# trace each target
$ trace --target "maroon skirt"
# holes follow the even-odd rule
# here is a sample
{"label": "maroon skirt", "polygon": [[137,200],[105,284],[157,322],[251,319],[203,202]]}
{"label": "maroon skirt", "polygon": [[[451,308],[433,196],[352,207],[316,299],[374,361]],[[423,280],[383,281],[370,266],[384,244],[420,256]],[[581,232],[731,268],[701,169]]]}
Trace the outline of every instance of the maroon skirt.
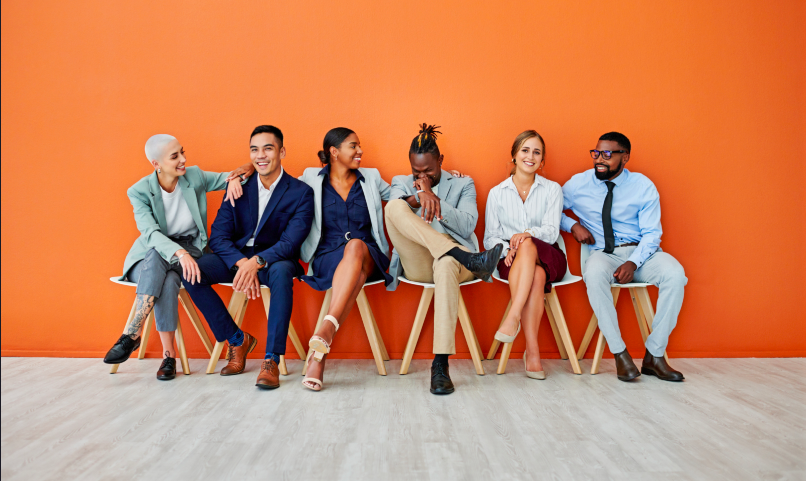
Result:
{"label": "maroon skirt", "polygon": [[[538,264],[542,266],[546,273],[546,282],[544,288],[544,293],[549,293],[552,289],[552,282],[556,282],[560,280],[564,277],[567,270],[567,259],[557,243],[552,245],[531,236],[532,241],[535,245],[538,252]],[[501,278],[507,280],[509,275],[510,267],[506,266],[504,257],[498,262],[498,271]]]}

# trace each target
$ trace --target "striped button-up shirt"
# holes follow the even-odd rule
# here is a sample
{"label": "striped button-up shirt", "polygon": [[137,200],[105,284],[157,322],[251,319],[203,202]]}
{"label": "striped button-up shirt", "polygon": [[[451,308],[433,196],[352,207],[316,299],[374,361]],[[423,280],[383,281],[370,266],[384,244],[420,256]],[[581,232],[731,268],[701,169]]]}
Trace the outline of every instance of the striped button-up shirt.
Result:
{"label": "striped button-up shirt", "polygon": [[559,235],[561,214],[563,205],[563,194],[559,184],[535,174],[535,180],[524,202],[510,176],[491,190],[487,200],[485,222],[484,248],[489,250],[499,243],[505,246],[501,257],[506,255],[511,237],[520,233],[526,233],[549,244],[555,244]]}

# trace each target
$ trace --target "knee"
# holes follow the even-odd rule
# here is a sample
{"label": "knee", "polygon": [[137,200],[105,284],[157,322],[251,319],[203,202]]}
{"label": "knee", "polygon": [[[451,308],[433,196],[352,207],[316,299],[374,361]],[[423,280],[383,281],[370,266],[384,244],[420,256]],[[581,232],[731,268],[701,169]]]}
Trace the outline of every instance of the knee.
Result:
{"label": "knee", "polygon": [[439,279],[458,279],[458,276],[461,269],[461,265],[455,258],[448,256],[443,256],[443,257],[435,261],[434,270],[434,276],[435,282]]}
{"label": "knee", "polygon": [[384,210],[387,217],[392,216],[399,212],[403,209],[410,210],[408,203],[402,199],[395,199],[388,202]]}
{"label": "knee", "polygon": [[346,243],[344,254],[344,258],[348,258],[355,260],[361,259],[365,257],[368,253],[368,249],[364,241],[357,239],[352,239]]}
{"label": "knee", "polygon": [[537,254],[538,254],[536,245],[530,240],[526,240],[518,246],[516,258],[519,256],[525,256],[530,257],[537,258]]}
{"label": "knee", "polygon": [[677,265],[664,271],[663,278],[662,282],[667,285],[674,287],[684,287],[687,283],[687,278],[684,271],[683,267],[678,263]]}
{"label": "knee", "polygon": [[610,284],[610,280],[613,274],[606,265],[588,261],[586,265],[583,274],[583,281],[587,284],[605,283]]}
{"label": "knee", "polygon": [[144,257],[144,261],[148,262],[152,262],[158,260],[162,258],[160,254],[153,248],[150,248],[146,253]]}
{"label": "knee", "polygon": [[173,271],[169,271],[166,275],[165,279],[163,283],[163,293],[168,292],[172,293],[176,296],[182,284],[182,278],[177,272]]}
{"label": "knee", "polygon": [[269,280],[274,282],[279,280],[280,281],[287,280],[290,282],[293,278],[296,272],[295,266],[292,261],[278,261],[269,266],[268,271],[268,276]]}

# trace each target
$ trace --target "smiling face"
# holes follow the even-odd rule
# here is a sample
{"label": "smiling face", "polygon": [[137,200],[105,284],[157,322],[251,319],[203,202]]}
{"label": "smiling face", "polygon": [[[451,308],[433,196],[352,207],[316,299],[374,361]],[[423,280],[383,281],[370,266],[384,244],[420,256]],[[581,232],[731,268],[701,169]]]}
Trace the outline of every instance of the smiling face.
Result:
{"label": "smiling face", "polygon": [[533,174],[544,165],[544,147],[541,141],[538,137],[531,137],[525,141],[515,155],[515,163],[517,171],[530,175]]}
{"label": "smiling face", "polygon": [[273,134],[264,132],[257,134],[250,139],[250,157],[257,173],[262,176],[270,176],[277,172],[281,167],[281,161],[285,156],[285,148],[280,146],[279,142]]}
{"label": "smiling face", "polygon": [[440,154],[438,157],[431,152],[418,154],[414,153],[410,154],[410,162],[414,178],[418,179],[426,177],[430,179],[432,187],[438,185],[441,177],[441,168],[444,156]]}
{"label": "smiling face", "polygon": [[348,136],[347,136],[338,148],[331,146],[330,149],[331,162],[339,163],[352,171],[360,167],[363,151],[361,148],[359,139],[355,133],[352,133]]}
{"label": "smiling face", "polygon": [[170,177],[175,176],[184,176],[186,169],[185,165],[187,161],[183,147],[175,138],[166,143],[163,149],[162,154],[158,160],[150,161],[155,169],[159,169],[162,174]]}
{"label": "smiling face", "polygon": [[[629,160],[629,152],[625,153],[612,153],[610,160],[606,159],[600,154],[598,158],[593,160],[596,178],[600,180],[611,180],[619,175]],[[596,147],[598,151],[610,151],[627,150],[615,141],[599,140]]]}

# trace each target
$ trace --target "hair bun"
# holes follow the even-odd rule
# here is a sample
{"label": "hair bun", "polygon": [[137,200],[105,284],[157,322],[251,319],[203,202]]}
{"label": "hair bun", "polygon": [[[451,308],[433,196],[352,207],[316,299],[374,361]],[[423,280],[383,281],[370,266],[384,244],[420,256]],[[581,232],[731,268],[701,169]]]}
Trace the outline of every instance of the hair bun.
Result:
{"label": "hair bun", "polygon": [[324,150],[320,150],[317,155],[319,159],[322,164],[327,164],[329,163],[329,159]]}

